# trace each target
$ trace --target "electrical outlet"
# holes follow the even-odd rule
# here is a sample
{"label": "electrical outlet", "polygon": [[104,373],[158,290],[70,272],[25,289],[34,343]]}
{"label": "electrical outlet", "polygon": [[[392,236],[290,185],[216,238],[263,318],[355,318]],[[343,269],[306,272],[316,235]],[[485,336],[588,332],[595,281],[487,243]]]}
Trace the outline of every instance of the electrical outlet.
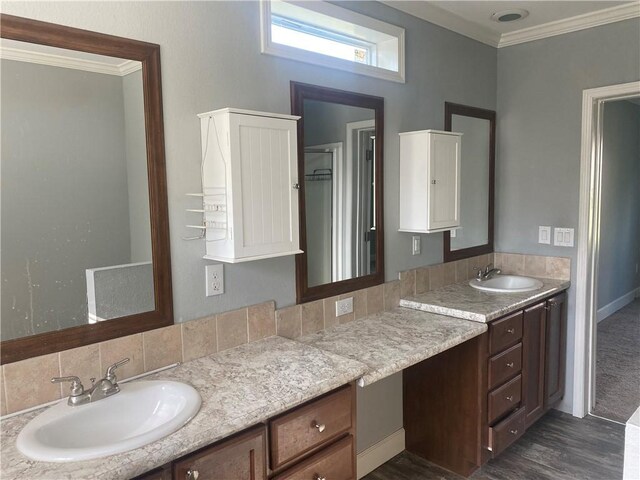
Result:
{"label": "electrical outlet", "polygon": [[415,235],[413,236],[412,237],[412,255],[419,255],[421,251],[421,238],[419,235]]}
{"label": "electrical outlet", "polygon": [[550,244],[551,242],[551,227],[549,226],[539,226],[539,236],[538,243],[543,244]]}
{"label": "electrical outlet", "polygon": [[219,295],[224,293],[224,275],[223,264],[217,264],[213,265],[208,265],[205,267],[206,279],[206,296],[210,296]]}
{"label": "electrical outlet", "polygon": [[348,298],[336,301],[336,317],[343,315],[348,314],[353,312],[353,297],[348,297]]}

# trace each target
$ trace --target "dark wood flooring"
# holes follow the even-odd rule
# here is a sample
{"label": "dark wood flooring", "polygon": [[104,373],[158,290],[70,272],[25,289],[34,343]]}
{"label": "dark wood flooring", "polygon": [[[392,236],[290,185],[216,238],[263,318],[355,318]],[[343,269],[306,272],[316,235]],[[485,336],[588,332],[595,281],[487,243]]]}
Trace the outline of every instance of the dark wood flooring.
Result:
{"label": "dark wood flooring", "polygon": [[[490,461],[469,478],[476,480],[622,480],[624,444],[624,426],[593,417],[578,419],[570,415],[552,409],[525,433],[522,438],[495,459]],[[444,470],[417,456],[405,451],[366,476],[363,480],[458,480],[465,478]]]}

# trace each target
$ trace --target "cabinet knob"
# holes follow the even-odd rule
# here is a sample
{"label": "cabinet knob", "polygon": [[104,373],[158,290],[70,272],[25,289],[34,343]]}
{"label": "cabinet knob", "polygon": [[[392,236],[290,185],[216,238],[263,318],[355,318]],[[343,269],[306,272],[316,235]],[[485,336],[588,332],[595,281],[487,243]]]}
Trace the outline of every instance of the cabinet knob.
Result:
{"label": "cabinet knob", "polygon": [[434,178],[431,182],[431,184],[435,185],[437,182]]}
{"label": "cabinet knob", "polygon": [[509,328],[505,331],[510,334],[514,334],[515,332],[515,328]]}
{"label": "cabinet knob", "polygon": [[322,476],[321,475],[316,473],[315,475],[314,473],[314,480],[326,480],[326,477]]}
{"label": "cabinet knob", "polygon": [[510,362],[505,365],[509,368],[513,368],[514,366],[514,362]]}
{"label": "cabinet knob", "polygon": [[506,397],[505,397],[508,402],[509,400],[509,402],[513,401],[513,397],[514,399],[513,395],[511,395]]}
{"label": "cabinet knob", "polygon": [[510,432],[513,435],[517,435],[518,431],[518,429],[511,429]]}
{"label": "cabinet knob", "polygon": [[292,185],[293,189],[299,190],[300,189],[300,185],[299,183],[295,183]]}
{"label": "cabinet knob", "polygon": [[188,480],[197,480],[199,476],[199,472],[198,470],[194,470],[190,469],[186,472],[185,479]]}
{"label": "cabinet knob", "polygon": [[320,424],[314,420],[312,424],[313,427],[317,429],[321,433],[325,430],[326,426],[325,424]]}

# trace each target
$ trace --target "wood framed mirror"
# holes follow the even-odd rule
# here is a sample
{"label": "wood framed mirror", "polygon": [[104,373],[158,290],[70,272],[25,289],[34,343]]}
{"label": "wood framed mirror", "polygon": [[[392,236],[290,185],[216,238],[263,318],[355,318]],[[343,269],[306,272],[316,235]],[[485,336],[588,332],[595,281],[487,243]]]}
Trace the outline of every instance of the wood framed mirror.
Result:
{"label": "wood framed mirror", "polygon": [[296,256],[296,283],[298,303],[324,298],[384,283],[383,178],[384,98],[299,83],[291,82],[292,114],[301,116],[298,126],[298,168],[300,183],[300,248],[305,252]]}
{"label": "wood framed mirror", "polygon": [[443,257],[445,262],[453,261],[493,252],[494,232],[495,163],[496,117],[495,111],[447,102],[445,102],[445,131],[463,132],[461,151],[461,174],[460,227],[452,232],[444,231],[444,248]]}
{"label": "wood framed mirror", "polygon": [[[12,58],[3,55],[2,81],[3,167],[2,211],[2,364],[99,342],[173,324],[173,313],[159,45],[8,15],[0,15],[1,48],[11,50]],[[102,123],[107,115],[122,122],[114,125]],[[123,143],[114,143],[107,133],[117,134]],[[48,59],[43,62],[24,60],[28,57]],[[137,136],[123,136],[135,129]]]}

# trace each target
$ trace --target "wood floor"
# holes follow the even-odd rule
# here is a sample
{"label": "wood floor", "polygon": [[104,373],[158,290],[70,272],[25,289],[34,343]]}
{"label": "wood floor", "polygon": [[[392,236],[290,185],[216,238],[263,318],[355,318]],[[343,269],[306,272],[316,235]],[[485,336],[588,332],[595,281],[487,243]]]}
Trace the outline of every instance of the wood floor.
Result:
{"label": "wood floor", "polygon": [[625,423],[633,413],[640,405],[640,298],[634,301],[599,323],[597,327],[596,389],[596,399],[593,413],[602,417]]}
{"label": "wood floor", "polygon": [[[496,459],[490,461],[469,478],[476,480],[613,480],[622,479],[624,442],[624,426],[593,417],[579,419],[552,409],[548,414],[531,427],[524,436]],[[460,480],[462,477],[442,469],[417,456],[405,451],[366,476],[363,480]]]}

